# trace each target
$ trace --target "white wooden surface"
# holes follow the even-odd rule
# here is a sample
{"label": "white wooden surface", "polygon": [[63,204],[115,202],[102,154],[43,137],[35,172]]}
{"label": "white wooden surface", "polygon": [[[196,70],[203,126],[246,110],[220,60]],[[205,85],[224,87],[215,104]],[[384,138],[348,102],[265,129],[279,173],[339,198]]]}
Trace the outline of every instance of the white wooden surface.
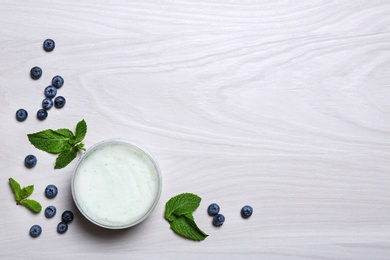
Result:
{"label": "white wooden surface", "polygon": [[[390,1],[175,1],[10,1],[0,0],[0,80],[1,162],[0,191],[1,198],[0,259],[109,259],[256,259],[390,259]],[[70,192],[70,180],[74,164],[62,170],[52,170],[55,156],[37,150],[29,144],[26,134],[49,128],[73,127],[83,117],[90,128],[85,141],[87,147],[99,141],[114,137],[126,138],[144,146],[157,158],[162,170],[164,184],[161,200],[152,215],[140,225],[124,231],[103,230],[87,222],[75,208]],[[194,215],[200,227],[210,235],[201,243],[183,239],[172,233],[163,217],[165,201],[180,192],[192,192],[202,197],[201,205]],[[46,206],[55,205],[60,212],[70,208],[77,216],[65,235],[58,235],[55,230],[60,218],[46,219],[42,213],[35,215],[15,204],[8,183],[8,177],[13,177],[23,185],[34,184],[36,190],[32,197]],[[57,73],[64,77],[66,83],[58,92],[67,98],[67,105],[61,110],[53,108],[44,122],[37,121],[35,114],[43,98],[43,90]],[[222,228],[213,227],[205,209],[212,202],[218,202],[227,220]],[[56,184],[61,191],[55,199],[47,200],[42,191],[50,183]],[[40,160],[34,170],[23,167],[23,159],[31,152]],[[255,212],[251,219],[243,220],[239,214],[240,207],[246,204],[253,205]],[[31,114],[26,122],[20,123],[15,120],[14,112],[23,106]],[[42,41],[52,37],[58,46],[51,54],[42,51]],[[28,231],[32,224],[40,224],[44,231],[38,239],[29,238]],[[45,71],[39,81],[29,79],[29,69],[38,65]]]}

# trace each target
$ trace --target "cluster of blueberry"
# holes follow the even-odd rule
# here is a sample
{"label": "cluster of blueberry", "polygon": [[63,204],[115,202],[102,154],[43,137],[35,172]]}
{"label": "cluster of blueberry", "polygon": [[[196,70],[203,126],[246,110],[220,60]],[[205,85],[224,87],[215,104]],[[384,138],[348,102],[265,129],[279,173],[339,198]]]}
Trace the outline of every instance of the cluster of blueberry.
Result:
{"label": "cluster of blueberry", "polygon": [[[213,216],[213,222],[212,222],[214,226],[221,226],[225,222],[225,218],[224,215],[220,214],[219,215],[220,209],[219,204],[213,203],[211,204],[210,204],[207,211],[210,216]],[[244,218],[248,218],[252,215],[253,211],[253,209],[251,206],[247,205],[245,205],[241,210],[241,216]]]}
{"label": "cluster of blueberry", "polygon": [[65,106],[66,101],[64,97],[62,96],[58,96],[54,99],[54,103],[52,99],[53,98],[57,95],[57,89],[61,88],[64,82],[63,78],[58,75],[53,77],[52,81],[52,85],[47,86],[44,91],[45,97],[42,102],[42,109],[39,109],[37,113],[37,118],[40,120],[44,120],[48,115],[47,109],[48,111],[53,105],[53,103],[56,108],[61,108]]}
{"label": "cluster of blueberry", "polygon": [[[61,217],[61,221],[57,226],[57,232],[61,234],[65,233],[68,229],[68,224],[73,221],[74,217],[73,211],[67,210],[62,213]],[[58,193],[58,189],[55,185],[51,184],[45,188],[45,196],[50,199],[55,198]],[[33,225],[30,229],[30,234],[33,238],[37,237],[42,233],[42,229],[40,225]],[[51,218],[55,216],[57,211],[55,206],[50,206],[46,207],[45,211],[45,215],[47,218]]]}
{"label": "cluster of blueberry", "polygon": [[[57,94],[57,89],[61,88],[64,84],[64,80],[61,76],[57,75],[52,78],[51,85],[47,86],[44,91],[45,97],[42,102],[42,109],[37,110],[37,118],[40,120],[44,120],[48,115],[47,109],[48,111],[53,105],[57,108],[61,108],[65,106],[66,100],[63,96],[57,96],[54,100],[52,100]],[[16,111],[16,119],[21,122],[27,119],[29,113],[24,109],[22,108]],[[35,80],[39,79],[42,75],[42,69],[36,66],[30,70],[30,74],[31,78]],[[51,39],[46,39],[43,44],[44,51],[50,52],[55,48],[55,42]]]}
{"label": "cluster of blueberry", "polygon": [[[61,76],[57,75],[52,78],[52,82],[44,91],[45,97],[42,102],[42,109],[39,109],[37,113],[37,118],[40,120],[44,120],[48,115],[47,111],[54,105],[57,108],[63,108],[66,102],[65,97],[59,96],[52,100],[57,94],[57,90],[63,86],[64,80]],[[67,210],[62,213],[61,222],[57,226],[57,232],[61,234],[65,233],[68,229],[68,225],[74,218],[72,211]],[[51,184],[45,188],[45,196],[50,199],[56,197],[58,193],[58,189],[55,185]],[[31,169],[37,164],[37,160],[36,156],[30,154],[25,157],[24,163],[27,168]],[[42,75],[42,69],[39,67],[33,67],[30,71],[31,78],[35,80],[39,79]],[[50,39],[46,39],[43,44],[43,49],[47,52],[53,51],[55,47],[55,42]],[[27,119],[29,113],[24,109],[19,109],[16,113],[16,119],[21,122]],[[33,225],[30,229],[30,235],[35,238],[41,235],[42,229],[40,225]],[[52,205],[45,208],[45,215],[47,218],[51,218],[55,216],[57,211],[55,206]]]}
{"label": "cluster of blueberry", "polygon": [[[64,211],[61,217],[62,222],[60,222],[57,226],[57,232],[61,234],[65,233],[66,232],[68,228],[68,224],[73,220],[74,216],[72,212],[68,210]],[[35,238],[41,235],[42,231],[42,229],[40,225],[33,225],[30,229],[30,235]],[[49,218],[53,217],[56,213],[56,209],[54,206],[50,206],[45,209],[45,216]]]}

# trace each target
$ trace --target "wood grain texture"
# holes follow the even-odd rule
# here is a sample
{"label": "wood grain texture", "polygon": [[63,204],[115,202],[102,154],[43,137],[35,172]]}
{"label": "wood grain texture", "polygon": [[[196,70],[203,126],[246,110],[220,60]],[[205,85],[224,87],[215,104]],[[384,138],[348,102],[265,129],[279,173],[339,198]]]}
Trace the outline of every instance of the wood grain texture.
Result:
{"label": "wood grain texture", "polygon": [[[0,73],[1,169],[0,184],[1,206],[0,259],[48,259],[57,256],[62,259],[219,259],[390,259],[390,1],[384,1],[158,1],[16,1],[0,0]],[[62,170],[53,170],[54,156],[34,149],[28,142],[26,134],[49,128],[73,127],[82,117],[88,122],[87,147],[99,141],[115,137],[126,138],[142,145],[156,157],[163,174],[163,190],[160,202],[151,216],[139,226],[123,231],[104,230],[91,224],[80,215],[71,199],[70,180],[74,164]],[[165,201],[180,192],[194,192],[203,198],[201,205],[194,215],[198,225],[210,235],[205,242],[198,243],[182,239],[171,232],[163,216]],[[24,185],[35,184],[34,198],[42,202],[43,206],[56,205],[58,212],[73,209],[77,217],[64,236],[55,232],[60,216],[48,220],[41,214],[35,215],[15,205],[8,184],[8,177],[13,177]],[[57,73],[64,77],[65,85],[58,92],[68,99],[64,109],[50,109],[48,118],[43,123],[34,118],[43,97],[43,90]],[[205,209],[211,202],[218,202],[227,222],[220,228],[213,227]],[[56,184],[61,192],[53,201],[44,198],[43,189],[50,183]],[[38,166],[30,170],[23,168],[23,158],[33,152],[38,158]],[[246,221],[240,217],[239,210],[245,203],[254,206],[254,215]],[[51,54],[42,51],[42,41],[52,37],[58,46]],[[19,124],[14,117],[15,111],[22,107],[29,111],[28,121]],[[41,224],[44,233],[36,240],[27,235],[32,224]],[[45,71],[39,81],[29,79],[29,69],[38,65]]]}

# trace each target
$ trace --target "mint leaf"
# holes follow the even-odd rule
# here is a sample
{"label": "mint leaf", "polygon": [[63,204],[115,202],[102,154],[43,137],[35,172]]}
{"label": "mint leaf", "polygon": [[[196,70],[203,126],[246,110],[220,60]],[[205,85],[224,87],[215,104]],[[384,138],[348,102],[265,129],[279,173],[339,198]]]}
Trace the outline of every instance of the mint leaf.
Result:
{"label": "mint leaf", "polygon": [[22,205],[26,207],[32,211],[36,213],[40,212],[42,208],[40,204],[36,201],[34,200],[26,199],[24,199],[28,197],[33,193],[34,189],[34,185],[25,186],[22,190],[20,184],[12,178],[9,178],[9,182],[12,189],[14,193],[17,204]]}
{"label": "mint leaf", "polygon": [[186,214],[191,213],[196,210],[199,206],[201,199],[200,197],[194,194],[190,193],[184,193],[176,196],[170,199],[166,204],[165,218],[169,221],[172,221],[175,217],[171,215],[180,216]]}
{"label": "mint leaf", "polygon": [[28,134],[28,138],[31,144],[35,146],[36,148],[47,152],[56,154],[70,148],[71,146],[69,142],[69,137],[67,137],[54,131],[54,130],[49,129],[43,131],[31,134]]}
{"label": "mint leaf", "polygon": [[204,240],[208,235],[204,232],[196,225],[192,212],[196,210],[200,204],[201,198],[195,194],[189,193],[184,193],[176,196],[170,199],[166,204],[165,212],[164,217],[170,224],[171,229],[176,233],[186,238],[198,241]]}
{"label": "mint leaf", "polygon": [[23,188],[20,193],[20,199],[24,199],[30,196],[34,190],[34,185],[30,185],[28,186]]}
{"label": "mint leaf", "polygon": [[175,220],[171,222],[170,221],[170,226],[173,231],[178,234],[186,238],[198,241],[204,240],[207,236],[206,234],[195,225],[195,227],[187,220],[190,218],[186,218],[182,216]]}
{"label": "mint leaf", "polygon": [[39,202],[35,201],[36,200],[25,199],[21,201],[20,200],[20,205],[22,205],[26,207],[35,213],[39,213],[42,209],[42,207]]}
{"label": "mint leaf", "polygon": [[64,151],[60,153],[56,160],[55,169],[59,169],[63,168],[69,164],[77,155],[78,148],[77,147],[73,147],[68,150]]}
{"label": "mint leaf", "polygon": [[12,178],[9,178],[9,182],[15,197],[16,202],[19,202],[21,198],[21,194],[20,196],[21,191],[21,187],[19,183]]}
{"label": "mint leaf", "polygon": [[64,136],[65,137],[69,138],[69,143],[72,144],[74,143],[75,137],[73,133],[69,129],[63,128],[62,129],[58,129],[54,131],[59,134]]}
{"label": "mint leaf", "polygon": [[87,126],[85,121],[83,120],[82,120],[77,124],[76,129],[75,135],[75,139],[74,143],[76,143],[81,142],[84,138],[87,132]]}
{"label": "mint leaf", "polygon": [[82,120],[77,124],[75,134],[71,130],[64,128],[55,130],[49,129],[45,130],[35,133],[27,135],[30,142],[33,145],[38,149],[51,153],[60,155],[56,158],[55,169],[60,169],[66,166],[77,157],[77,151],[81,150],[85,151],[84,145],[81,141],[83,140],[86,135],[87,131],[87,126],[86,121]]}

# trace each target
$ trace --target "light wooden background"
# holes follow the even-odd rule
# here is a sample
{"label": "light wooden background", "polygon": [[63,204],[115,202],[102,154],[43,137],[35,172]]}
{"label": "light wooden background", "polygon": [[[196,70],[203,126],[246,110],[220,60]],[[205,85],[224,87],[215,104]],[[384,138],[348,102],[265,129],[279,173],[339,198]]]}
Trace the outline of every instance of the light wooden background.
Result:
{"label": "light wooden background", "polygon": [[[0,115],[1,126],[0,227],[0,259],[196,259],[390,259],[390,1],[154,1],[8,1],[0,0]],[[157,159],[163,174],[163,193],[157,208],[145,222],[131,229],[120,231],[103,230],[87,222],[75,208],[70,192],[70,180],[74,164],[62,170],[53,170],[55,156],[37,150],[29,144],[26,134],[49,128],[73,128],[80,119],[85,119],[90,129],[85,140],[87,148],[99,141],[115,137],[126,138],[147,148]],[[194,215],[198,224],[210,236],[201,243],[185,240],[172,233],[163,217],[165,203],[170,197],[183,192],[192,192],[202,197],[202,203]],[[34,184],[36,190],[32,196],[46,206],[55,205],[60,213],[66,209],[73,209],[77,216],[65,235],[55,233],[61,215],[47,220],[42,213],[35,215],[15,204],[8,183],[8,177],[13,177],[23,185]],[[57,73],[64,77],[65,85],[59,91],[68,101],[62,110],[53,108],[44,122],[34,118],[43,97],[43,90]],[[211,202],[217,202],[226,218],[224,227],[214,228],[205,209]],[[59,194],[53,201],[44,198],[43,189],[51,182],[59,187]],[[34,169],[28,170],[23,165],[24,156],[34,153],[40,161]],[[26,122],[20,123],[15,120],[14,112],[23,106],[31,114]],[[52,37],[58,46],[51,54],[42,51],[42,41]],[[253,205],[255,213],[246,221],[238,213],[244,204]],[[44,231],[38,239],[29,238],[28,231],[32,224],[40,224]],[[38,65],[45,71],[39,81],[29,79],[29,69]]]}

